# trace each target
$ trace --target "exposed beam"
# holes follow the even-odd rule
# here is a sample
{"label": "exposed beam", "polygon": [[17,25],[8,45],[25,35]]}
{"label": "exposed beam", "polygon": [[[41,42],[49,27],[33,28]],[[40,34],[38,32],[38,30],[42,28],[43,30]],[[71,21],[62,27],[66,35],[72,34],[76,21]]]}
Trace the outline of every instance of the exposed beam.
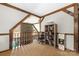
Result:
{"label": "exposed beam", "polygon": [[12,45],[13,39],[13,31],[10,30],[9,33],[10,31],[9,36],[9,49],[12,49]]}
{"label": "exposed beam", "polygon": [[78,10],[79,12],[79,7]]}
{"label": "exposed beam", "polygon": [[30,14],[35,16],[41,18],[41,17],[37,15],[27,11],[22,9],[18,7],[16,7],[7,3],[0,3],[2,5],[9,7],[13,9],[15,9],[22,12]]}
{"label": "exposed beam", "polygon": [[32,24],[36,31],[37,31],[39,37],[39,32],[35,26],[33,25],[35,24]]}
{"label": "exposed beam", "polygon": [[78,8],[78,4],[76,3],[74,7],[74,48],[76,52],[79,52],[79,17]]}
{"label": "exposed beam", "polygon": [[79,12],[79,7],[78,9],[78,14]]}
{"label": "exposed beam", "polygon": [[64,9],[66,9],[75,5],[75,3],[72,4],[62,8],[57,10],[53,12],[51,12],[43,16],[39,16],[30,12],[27,11],[20,8],[14,6],[7,3],[0,3],[2,5],[15,9],[20,11],[26,13],[33,15],[40,18],[43,17],[48,16],[55,13],[63,10]]}
{"label": "exposed beam", "polygon": [[0,36],[7,35],[9,35],[9,33],[0,33]]}
{"label": "exposed beam", "polygon": [[63,10],[71,7],[75,5],[75,3],[71,4],[62,8],[59,9],[49,13],[43,16],[40,17],[44,17],[54,14]]}
{"label": "exposed beam", "polygon": [[10,31],[14,30],[14,29],[24,21],[29,17],[32,15],[26,15],[23,19],[11,28]]}
{"label": "exposed beam", "polygon": [[74,13],[70,11],[65,9],[65,10],[62,11],[72,16],[74,16]]}
{"label": "exposed beam", "polygon": [[40,24],[44,19],[45,17],[42,17],[40,21]]}
{"label": "exposed beam", "polygon": [[[29,24],[33,25],[33,24],[39,24],[39,23],[28,23]],[[26,22],[27,23],[27,22]]]}
{"label": "exposed beam", "polygon": [[39,32],[35,26],[33,25],[35,24],[32,24],[35,29],[37,32],[38,34]]}
{"label": "exposed beam", "polygon": [[32,24],[39,24],[39,22],[37,23],[30,23],[26,22],[26,23],[34,25]]}
{"label": "exposed beam", "polygon": [[38,23],[32,23],[35,24],[40,24]]}
{"label": "exposed beam", "polygon": [[40,33],[41,31],[41,23],[42,19],[40,17],[39,23]]}
{"label": "exposed beam", "polygon": [[46,17],[42,17],[43,18],[40,18],[39,23],[40,29],[40,33],[41,31],[41,23],[44,19]]}

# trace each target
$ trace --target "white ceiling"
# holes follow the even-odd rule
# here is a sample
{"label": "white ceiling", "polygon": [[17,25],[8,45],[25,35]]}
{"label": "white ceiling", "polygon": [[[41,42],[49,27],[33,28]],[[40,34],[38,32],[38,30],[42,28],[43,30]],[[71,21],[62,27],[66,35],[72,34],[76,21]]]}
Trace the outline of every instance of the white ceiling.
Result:
{"label": "white ceiling", "polygon": [[71,4],[72,3],[10,3],[10,4],[25,10],[38,15],[41,16],[45,15],[46,14],[61,8]]}
{"label": "white ceiling", "polygon": [[39,21],[40,19],[34,16],[30,16],[30,17],[26,19],[23,23],[29,23],[34,24],[35,23],[39,23]]}

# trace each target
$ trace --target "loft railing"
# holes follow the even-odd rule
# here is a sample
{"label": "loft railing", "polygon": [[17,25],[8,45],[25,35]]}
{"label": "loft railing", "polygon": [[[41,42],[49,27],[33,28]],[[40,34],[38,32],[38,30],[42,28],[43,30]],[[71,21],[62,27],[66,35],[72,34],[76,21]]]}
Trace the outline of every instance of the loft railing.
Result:
{"label": "loft railing", "polygon": [[32,38],[31,39],[31,41],[29,37],[32,37],[30,35],[32,33],[28,32],[30,33],[25,32],[19,33],[21,32],[16,32],[14,33],[13,34],[13,38],[12,45],[12,49],[14,49],[20,47],[29,43],[32,41]]}

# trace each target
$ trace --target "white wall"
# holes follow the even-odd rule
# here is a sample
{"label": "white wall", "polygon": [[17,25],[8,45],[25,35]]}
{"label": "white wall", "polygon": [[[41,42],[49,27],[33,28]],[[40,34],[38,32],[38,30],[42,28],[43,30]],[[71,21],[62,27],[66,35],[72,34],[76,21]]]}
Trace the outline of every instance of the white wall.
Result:
{"label": "white wall", "polygon": [[28,15],[24,13],[13,9],[11,8],[10,8],[0,5],[0,33],[6,33],[7,32],[8,33],[10,28],[11,28],[17,23],[24,17],[26,16],[24,15]]}
{"label": "white wall", "polygon": [[40,31],[40,25],[38,24],[34,24],[34,25],[38,31],[39,33]]}
{"label": "white wall", "polygon": [[3,36],[0,36],[0,51],[8,50],[9,48],[9,36],[7,35]]}
{"label": "white wall", "polygon": [[55,22],[58,26],[58,32],[62,33],[66,32],[64,33],[73,33],[74,31],[73,26],[74,28],[73,23],[74,25],[73,18],[73,17],[63,12],[59,12],[50,16],[48,16],[43,20],[42,25],[42,26],[41,30],[44,31],[44,25],[48,22],[53,22],[51,21]]}
{"label": "white wall", "polygon": [[70,50],[74,50],[74,36],[70,35],[67,35],[66,38],[66,48]]}
{"label": "white wall", "polygon": [[[25,17],[26,14],[21,12],[7,7],[0,5],[0,33],[9,33],[9,29],[11,28],[24,17]],[[9,36],[0,36],[0,51],[3,51],[9,49]]]}
{"label": "white wall", "polygon": [[[61,11],[62,12],[59,12],[55,14],[45,17],[45,18],[42,23],[41,26],[42,24],[41,30],[44,31],[46,29],[44,27],[47,22],[55,22],[58,26],[58,32],[61,33],[74,33],[74,22],[73,17]],[[72,36],[67,36],[66,39],[66,45],[67,43],[66,47],[67,49],[74,50],[74,45],[73,47],[74,43],[74,40]]]}

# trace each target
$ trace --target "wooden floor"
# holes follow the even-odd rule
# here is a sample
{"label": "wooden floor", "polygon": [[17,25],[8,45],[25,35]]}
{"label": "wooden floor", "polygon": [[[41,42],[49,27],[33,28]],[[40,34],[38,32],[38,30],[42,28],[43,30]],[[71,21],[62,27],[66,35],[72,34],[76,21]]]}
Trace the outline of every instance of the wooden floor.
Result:
{"label": "wooden floor", "polygon": [[79,54],[74,52],[66,51],[62,51],[58,49],[56,49],[51,46],[43,44],[44,45],[40,44],[38,44],[35,40],[33,43],[23,46],[19,48],[15,49],[11,51],[7,51],[2,53],[0,53],[0,56],[78,56]]}

